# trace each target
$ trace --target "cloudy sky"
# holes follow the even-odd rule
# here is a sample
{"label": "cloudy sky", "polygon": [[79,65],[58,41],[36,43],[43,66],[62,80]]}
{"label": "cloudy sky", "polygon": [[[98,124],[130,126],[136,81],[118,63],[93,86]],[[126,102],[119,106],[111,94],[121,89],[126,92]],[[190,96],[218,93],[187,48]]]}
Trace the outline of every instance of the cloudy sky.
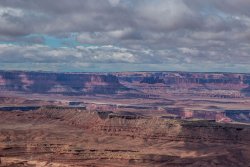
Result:
{"label": "cloudy sky", "polygon": [[250,72],[250,0],[244,0],[130,0],[0,0],[0,69],[11,70],[35,70],[58,71],[173,71],[215,71],[238,72]]}

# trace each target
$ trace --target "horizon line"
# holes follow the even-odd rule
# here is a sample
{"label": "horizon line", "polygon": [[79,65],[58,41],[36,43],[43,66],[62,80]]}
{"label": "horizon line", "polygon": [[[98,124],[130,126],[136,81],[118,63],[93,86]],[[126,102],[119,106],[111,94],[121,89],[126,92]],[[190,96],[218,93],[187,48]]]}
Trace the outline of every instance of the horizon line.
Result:
{"label": "horizon line", "polygon": [[152,73],[162,72],[177,73],[209,73],[220,74],[224,73],[225,74],[250,74],[250,72],[230,72],[214,71],[202,71],[204,72],[198,71],[191,71],[167,70],[158,70],[146,71],[148,70],[142,71],[116,71],[104,72],[86,71],[58,71],[40,70],[4,70],[0,69],[0,72],[24,72],[45,73],[68,73],[72,74],[87,73],[144,73],[142,72],[147,73],[145,72]]}

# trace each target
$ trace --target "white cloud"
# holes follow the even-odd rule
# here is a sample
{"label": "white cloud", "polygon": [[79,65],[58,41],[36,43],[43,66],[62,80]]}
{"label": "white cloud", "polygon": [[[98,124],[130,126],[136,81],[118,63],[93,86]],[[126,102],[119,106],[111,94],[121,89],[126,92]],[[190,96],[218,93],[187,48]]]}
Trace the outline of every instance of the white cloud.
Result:
{"label": "white cloud", "polygon": [[109,3],[113,6],[117,6],[120,2],[120,0],[109,0]]}
{"label": "white cloud", "polygon": [[[60,2],[48,0],[27,0],[23,1],[17,0],[9,1],[5,0],[0,2],[0,53],[1,63],[9,63],[10,66],[14,66],[14,63],[44,63],[51,64],[55,63],[78,64],[97,64],[114,63],[124,63],[128,66],[132,64],[155,64],[154,69],[158,65],[165,64],[173,68],[193,69],[191,65],[201,64],[201,70],[208,64],[217,69],[230,69],[223,64],[233,65],[241,69],[245,68],[245,64],[250,63],[250,51],[249,47],[250,39],[250,12],[249,14],[250,3],[245,0],[211,0],[207,1],[195,0],[139,0],[135,1],[129,0],[74,0],[70,1],[66,0],[60,0]],[[57,48],[52,48],[45,46],[43,38],[28,38],[24,35],[43,34],[54,37],[67,38],[72,32],[76,34],[76,43],[79,42],[77,47],[73,44],[66,48],[61,47]],[[10,46],[3,43],[11,43]],[[134,65],[133,69],[138,69]]]}

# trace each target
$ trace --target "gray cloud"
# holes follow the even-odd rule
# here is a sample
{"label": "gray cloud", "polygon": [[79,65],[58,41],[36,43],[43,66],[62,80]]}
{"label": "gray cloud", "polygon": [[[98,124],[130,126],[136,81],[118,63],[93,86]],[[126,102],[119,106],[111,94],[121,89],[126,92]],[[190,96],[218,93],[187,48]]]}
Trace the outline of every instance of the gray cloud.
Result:
{"label": "gray cloud", "polygon": [[[24,1],[20,0],[14,0],[10,1],[6,0],[1,0],[0,5],[3,6],[0,11],[2,20],[7,24],[1,24],[1,27],[6,26],[6,32],[8,29],[10,35],[16,35],[30,33],[45,33],[68,32],[95,32],[118,31],[124,29],[130,29],[143,31],[162,32],[166,32],[180,30],[199,30],[204,29],[208,31],[216,31],[229,30],[235,27],[243,27],[248,28],[245,21],[236,18],[248,13],[238,9],[249,9],[250,4],[244,0],[240,0],[239,4],[235,5],[235,1],[229,0],[205,2],[194,0],[187,1],[179,0],[156,0],[152,1],[146,0],[139,0],[135,2],[131,2],[134,6],[126,5],[121,1],[101,0],[87,0],[83,1],[79,0],[74,0],[70,1],[66,0],[61,0],[59,4],[57,1],[42,0],[44,1],[34,0],[28,0]],[[9,33],[2,31],[4,36]]]}
{"label": "gray cloud", "polygon": [[[243,0],[211,0],[207,1],[193,0],[140,0],[136,1],[128,0],[60,0],[60,2],[48,0],[0,0],[0,9],[0,51],[1,63],[9,64],[22,62],[29,63],[45,63],[92,64],[106,64],[125,63],[128,67],[134,64],[152,64],[149,69],[153,68],[158,69],[155,65],[159,65],[162,70],[169,68],[175,69],[194,70],[202,70],[206,65],[208,72],[212,69],[222,70],[234,70],[239,71],[246,70],[250,71],[249,64],[250,51],[249,47],[250,39],[250,2]],[[45,39],[38,36],[32,36],[32,34],[43,34],[60,38],[68,38],[72,33],[76,33],[76,39],[79,44],[74,47],[68,47],[54,48],[43,45]],[[192,68],[198,64],[202,64],[201,67]],[[162,64],[168,65],[168,67],[163,66]],[[132,67],[136,70],[136,66]]]}

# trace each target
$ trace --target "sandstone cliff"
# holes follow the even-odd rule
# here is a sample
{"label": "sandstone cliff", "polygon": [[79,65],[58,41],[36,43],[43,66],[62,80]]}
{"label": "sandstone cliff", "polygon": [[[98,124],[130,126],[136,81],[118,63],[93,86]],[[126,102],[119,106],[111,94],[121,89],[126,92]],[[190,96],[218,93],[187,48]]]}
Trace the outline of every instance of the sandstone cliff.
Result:
{"label": "sandstone cliff", "polygon": [[150,117],[145,117],[138,115],[127,113],[110,113],[88,112],[84,110],[74,109],[45,107],[40,109],[40,111],[24,112],[0,112],[0,166],[49,166],[53,167],[60,166],[119,166],[158,166],[179,167],[183,166],[190,167],[206,166],[217,167],[242,167],[249,166],[249,159],[250,153],[249,144],[250,138],[249,134],[250,130],[249,126],[244,125],[222,124],[206,121],[180,121]]}
{"label": "sandstone cliff", "polygon": [[56,73],[34,72],[6,72],[0,71],[0,90],[5,91],[18,91],[32,93],[58,93],[68,95],[73,95],[96,94],[113,94],[117,92],[123,90],[127,88],[120,84],[116,76],[111,75],[91,74],[83,73],[85,74],[79,73]]}
{"label": "sandstone cliff", "polygon": [[219,73],[203,73],[181,72],[130,72],[132,73],[126,72],[128,73],[117,73],[115,74],[123,84],[131,88],[136,89],[142,91],[146,93],[152,93],[157,92],[156,94],[164,93],[177,94],[188,94],[204,96],[210,97],[233,98],[243,97],[248,94],[249,90],[248,87],[250,83],[250,75],[248,74]]}

